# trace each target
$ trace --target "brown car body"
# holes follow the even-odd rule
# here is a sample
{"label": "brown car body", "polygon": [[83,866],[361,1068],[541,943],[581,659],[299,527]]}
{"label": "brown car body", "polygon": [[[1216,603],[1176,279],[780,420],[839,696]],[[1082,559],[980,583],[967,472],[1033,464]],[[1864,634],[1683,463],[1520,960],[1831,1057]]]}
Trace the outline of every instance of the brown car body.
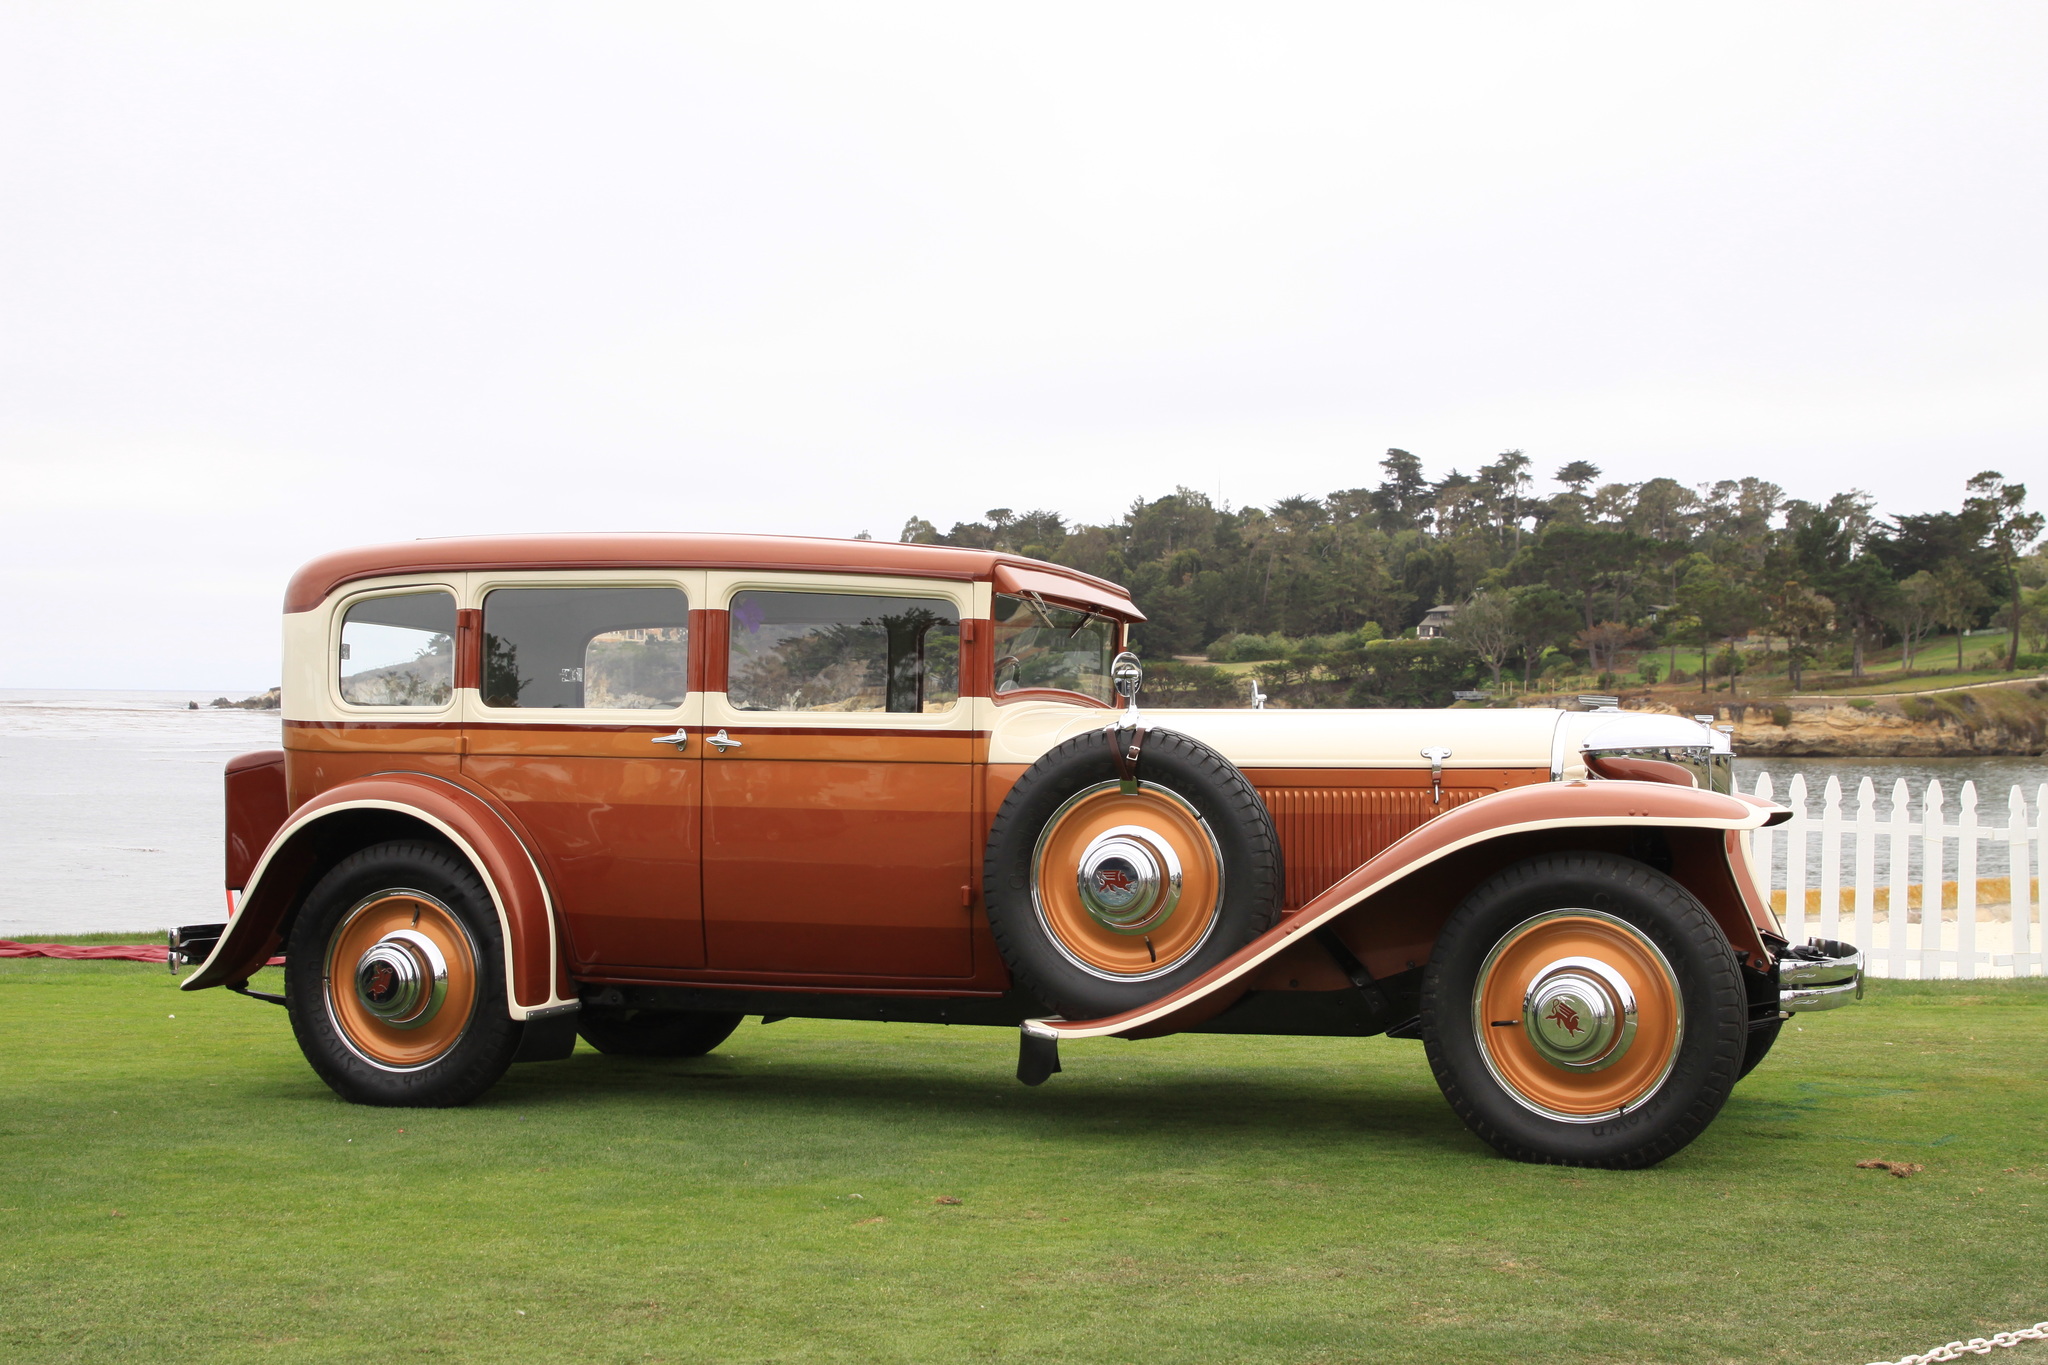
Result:
{"label": "brown car body", "polygon": [[[1143,711],[1143,725],[1190,734],[1229,759],[1258,792],[1278,837],[1285,884],[1272,925],[1200,975],[1134,1008],[1096,1019],[1056,1019],[1017,986],[984,911],[984,847],[1007,794],[1045,752],[1119,721],[1102,691],[996,686],[997,603],[1092,613],[1123,628],[1144,618],[1123,588],[1054,564],[960,548],[773,537],[651,534],[431,540],[328,554],[298,571],[287,590],[283,750],[238,757],[227,771],[229,919],[185,988],[240,987],[284,945],[311,887],[344,856],[383,839],[416,838],[456,851],[487,887],[503,931],[507,1018],[535,1026],[588,1005],[1024,1025],[1027,1048],[1063,1037],[1148,1036],[1187,1030],[1328,1034],[1413,1033],[1412,1000],[1448,914],[1500,869],[1559,850],[1655,859],[1711,915],[1747,973],[1771,982],[1786,944],[1749,867],[1747,832],[1784,817],[1769,804],[1698,787],[1686,769],[1654,758],[1598,755],[1598,734],[1613,716],[1549,711]],[[957,698],[908,713],[738,710],[728,695],[733,603],[742,591],[858,593],[866,583],[883,593],[938,594],[958,617]],[[591,708],[515,709],[489,704],[483,602],[495,589],[672,587],[688,593],[687,697],[642,713]],[[342,613],[369,596],[429,592],[456,599],[447,689],[433,705],[357,706],[339,689]],[[1400,1008],[1360,1007],[1361,978]]]}

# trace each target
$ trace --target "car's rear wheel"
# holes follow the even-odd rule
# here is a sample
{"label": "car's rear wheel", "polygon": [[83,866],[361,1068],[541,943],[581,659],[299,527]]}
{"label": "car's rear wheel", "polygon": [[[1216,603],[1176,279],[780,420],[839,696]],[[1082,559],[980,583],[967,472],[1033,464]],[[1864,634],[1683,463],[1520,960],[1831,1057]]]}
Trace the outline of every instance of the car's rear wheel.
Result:
{"label": "car's rear wheel", "polygon": [[1714,1118],[1738,1076],[1747,1043],[1747,1000],[1737,960],[1713,917],[1677,882],[1639,862],[1603,854],[1543,855],[1507,869],[1473,892],[1446,923],[1423,979],[1423,1035],[1433,1070],[1447,1099],[1475,1133],[1507,1155],[1529,1161],[1625,1168],[1651,1165],[1685,1146]]}
{"label": "car's rear wheel", "polygon": [[1244,775],[1217,751],[1186,735],[1159,729],[1144,738],[1136,779],[1122,777],[1106,735],[1090,732],[1055,747],[1023,774],[1006,798],[991,829],[985,864],[985,900],[996,941],[1019,984],[1070,1020],[1113,1014],[1161,997],[1198,976],[1268,927],[1278,909],[1283,881],[1279,843],[1264,803]]}
{"label": "car's rear wheel", "polygon": [[490,1088],[510,1064],[524,1027],[507,1012],[501,934],[494,906],[472,866],[441,846],[405,840],[377,845],[345,858],[318,881],[294,922],[287,953],[287,997],[295,1035],[310,1065],[340,1096],[357,1103],[428,1107],[465,1104]]}
{"label": "car's rear wheel", "polygon": [[592,1046],[606,1055],[638,1057],[697,1057],[713,1051],[733,1033],[744,1016],[738,1013],[646,1010],[586,1005],[577,1016],[578,1033]]}

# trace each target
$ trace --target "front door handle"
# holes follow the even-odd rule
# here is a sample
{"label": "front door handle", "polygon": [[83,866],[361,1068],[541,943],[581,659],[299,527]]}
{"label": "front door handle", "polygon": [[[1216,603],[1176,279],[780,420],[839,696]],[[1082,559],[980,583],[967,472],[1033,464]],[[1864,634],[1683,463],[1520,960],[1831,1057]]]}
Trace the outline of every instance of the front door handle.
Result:
{"label": "front door handle", "polygon": [[709,737],[706,742],[718,749],[721,753],[729,749],[743,747],[743,742],[730,738],[725,730],[721,728],[713,735]]}
{"label": "front door handle", "polygon": [[685,751],[688,741],[688,735],[685,729],[679,727],[675,734],[650,737],[652,743],[673,745],[678,753]]}

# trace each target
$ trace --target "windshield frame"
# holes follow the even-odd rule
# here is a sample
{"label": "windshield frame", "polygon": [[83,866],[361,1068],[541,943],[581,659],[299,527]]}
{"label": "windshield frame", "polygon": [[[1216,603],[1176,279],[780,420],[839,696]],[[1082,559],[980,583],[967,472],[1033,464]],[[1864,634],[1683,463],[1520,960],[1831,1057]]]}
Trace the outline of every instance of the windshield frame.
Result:
{"label": "windshield frame", "polygon": [[1005,600],[1018,603],[1039,617],[1041,629],[1061,629],[1048,618],[1051,612],[1073,613],[1081,619],[1071,630],[1074,635],[1097,621],[1108,628],[1108,643],[1103,661],[1103,679],[1108,687],[1108,663],[1125,645],[1128,623],[1107,613],[1077,604],[1048,600],[1034,593],[994,593],[991,605],[988,687],[991,700],[998,705],[1027,700],[1068,702],[1099,709],[1114,710],[1114,700],[1069,688],[1046,686],[1018,686],[1000,691],[996,665],[1004,656],[1001,633],[1012,624],[1002,614]]}

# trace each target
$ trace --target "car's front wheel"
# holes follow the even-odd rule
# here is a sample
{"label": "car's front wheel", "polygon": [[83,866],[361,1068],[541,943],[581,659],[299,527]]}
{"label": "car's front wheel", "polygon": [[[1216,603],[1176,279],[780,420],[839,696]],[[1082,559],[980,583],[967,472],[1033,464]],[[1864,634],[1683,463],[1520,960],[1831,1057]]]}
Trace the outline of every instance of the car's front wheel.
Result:
{"label": "car's front wheel", "polygon": [[1740,1073],[1747,1039],[1747,997],[1734,952],[1710,914],[1678,882],[1638,862],[1606,854],[1574,853],[1540,856],[1506,869],[1472,893],[1446,923],[1423,979],[1422,1030],[1431,1065],[1446,1098],[1474,1132],[1506,1155],[1526,1161],[1619,1168],[1647,1167],[1681,1149],[1712,1122]]}
{"label": "car's front wheel", "polygon": [[312,1068],[345,1100],[374,1105],[437,1107],[465,1104],[499,1080],[516,1052],[525,1025],[508,1017],[501,933],[494,905],[472,866],[448,850],[422,841],[382,843],[350,855],[325,874],[310,893],[292,928],[287,953],[287,998],[295,1035]]}

